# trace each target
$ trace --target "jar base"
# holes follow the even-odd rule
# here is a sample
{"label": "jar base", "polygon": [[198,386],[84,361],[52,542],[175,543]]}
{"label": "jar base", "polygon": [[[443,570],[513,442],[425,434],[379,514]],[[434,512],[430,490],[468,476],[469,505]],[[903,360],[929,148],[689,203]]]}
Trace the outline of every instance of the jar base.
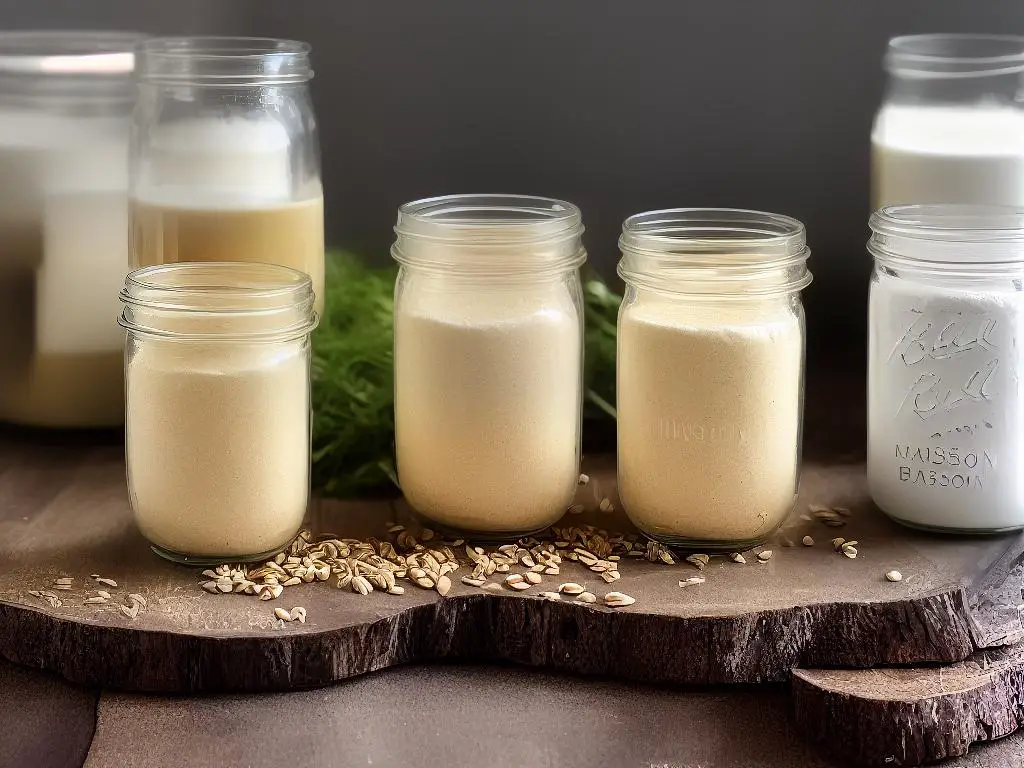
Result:
{"label": "jar base", "polygon": [[521,531],[479,531],[459,528],[438,522],[426,516],[414,511],[414,518],[424,526],[449,539],[463,539],[467,541],[488,544],[503,544],[514,543],[520,539],[536,536],[557,523],[557,519],[548,525]]}
{"label": "jar base", "polygon": [[290,544],[291,539],[279,546],[261,553],[249,555],[204,556],[189,555],[181,553],[150,543],[150,547],[153,552],[162,558],[176,564],[191,566],[215,566],[224,564],[265,562],[284,550]]}
{"label": "jar base", "polygon": [[742,540],[718,540],[698,539],[681,536],[654,534],[641,530],[639,531],[645,538],[670,547],[688,551],[706,553],[729,553],[746,551],[766,543],[774,531],[770,532],[763,536]]}
{"label": "jar base", "polygon": [[909,529],[930,533],[949,535],[972,536],[996,536],[1004,534],[1019,532],[1024,530],[1024,523],[1019,525],[997,528],[965,528],[942,526],[935,526],[908,521],[882,511],[887,517],[897,523]]}

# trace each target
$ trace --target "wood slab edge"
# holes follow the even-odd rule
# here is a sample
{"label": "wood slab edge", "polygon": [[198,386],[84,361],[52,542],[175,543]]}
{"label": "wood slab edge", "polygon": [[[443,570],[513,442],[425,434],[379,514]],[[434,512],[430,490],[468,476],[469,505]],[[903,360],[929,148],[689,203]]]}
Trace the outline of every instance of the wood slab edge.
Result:
{"label": "wood slab edge", "polygon": [[914,766],[966,755],[971,745],[1007,736],[1024,726],[1024,643],[1013,647],[981,651],[955,665],[885,670],[794,669],[791,684],[797,724],[806,737],[838,756],[864,766]]}
{"label": "wood slab edge", "polygon": [[400,664],[441,660],[500,661],[618,679],[695,685],[785,682],[794,667],[844,666],[858,668],[895,664],[956,662],[974,652],[963,590],[950,590],[885,602],[824,604],[726,616],[685,617],[639,611],[640,603],[627,609],[609,609],[512,594],[458,594],[378,616],[367,623],[334,627],[290,624],[283,629],[253,634],[197,634],[96,624],[57,616],[30,605],[0,601],[0,655],[15,663],[51,670],[78,684],[147,692],[259,691],[315,687]]}

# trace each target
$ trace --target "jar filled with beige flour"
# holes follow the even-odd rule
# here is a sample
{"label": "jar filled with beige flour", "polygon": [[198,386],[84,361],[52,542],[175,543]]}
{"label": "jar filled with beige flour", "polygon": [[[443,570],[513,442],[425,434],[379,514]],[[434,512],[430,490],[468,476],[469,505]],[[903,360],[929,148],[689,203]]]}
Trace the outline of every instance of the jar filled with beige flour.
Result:
{"label": "jar filled with beige flour", "polygon": [[640,214],[626,219],[620,241],[622,256],[618,270],[627,286],[618,321],[617,364],[618,489],[623,509],[645,535],[666,543],[709,550],[740,550],[763,542],[788,516],[797,497],[801,448],[805,327],[800,291],[810,283],[804,226],[796,220],[775,214],[729,209],[675,209]]}
{"label": "jar filled with beige flour", "polygon": [[504,195],[460,195],[411,202],[400,207],[392,253],[401,266],[395,292],[395,407],[397,468],[401,487],[409,504],[436,527],[487,537],[513,537],[533,533],[557,521],[571,502],[579,478],[582,362],[582,293],[578,267],[585,261],[580,211],[572,204],[545,198]]}
{"label": "jar filled with beige flour", "polygon": [[138,103],[135,113],[131,160],[131,268],[166,263],[197,261],[240,261],[275,263],[301,270],[311,276],[316,297],[316,311],[322,312],[324,283],[323,201],[318,140],[309,87],[311,76],[309,45],[296,41],[256,38],[150,38],[138,52]]}
{"label": "jar filled with beige flour", "polygon": [[300,527],[307,508],[310,483],[310,334],[317,322],[309,276],[279,265],[213,262],[172,264],[145,268],[129,274],[120,295],[124,308],[120,322],[128,330],[125,363],[126,391],[126,462],[131,503],[137,524],[158,554],[175,561],[200,563],[264,559],[289,543]]}
{"label": "jar filled with beige flour", "polygon": [[123,332],[116,323],[117,295],[128,271],[128,147],[134,96],[134,47],[142,36],[125,32],[41,31],[0,33],[0,420],[27,426],[61,428],[119,427],[124,419]]}

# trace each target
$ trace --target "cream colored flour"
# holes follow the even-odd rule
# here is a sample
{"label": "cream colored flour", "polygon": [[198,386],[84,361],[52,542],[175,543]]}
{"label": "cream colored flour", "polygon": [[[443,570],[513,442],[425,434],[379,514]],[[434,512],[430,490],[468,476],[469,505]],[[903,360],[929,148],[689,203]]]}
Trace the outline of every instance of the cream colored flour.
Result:
{"label": "cream colored flour", "polygon": [[127,426],[126,449],[132,504],[140,530],[153,543],[174,553],[210,557],[243,557],[266,552],[287,543],[300,527],[307,508],[309,488],[309,411],[307,362],[301,343],[236,345],[139,339],[127,373]]}
{"label": "cream colored flour", "polygon": [[783,521],[794,504],[797,489],[803,343],[799,320],[784,303],[769,309],[682,306],[645,297],[642,303],[622,308],[618,340],[618,488],[623,507],[635,524],[645,532],[668,539],[726,543],[751,541],[765,536]]}
{"label": "cream colored flour", "polygon": [[396,443],[399,477],[405,496],[413,508],[433,520],[449,527],[487,533],[535,531],[554,523],[571,503],[579,472],[580,334],[578,315],[563,286],[539,286],[452,295],[441,287],[410,280],[397,306],[395,331],[396,387]]}

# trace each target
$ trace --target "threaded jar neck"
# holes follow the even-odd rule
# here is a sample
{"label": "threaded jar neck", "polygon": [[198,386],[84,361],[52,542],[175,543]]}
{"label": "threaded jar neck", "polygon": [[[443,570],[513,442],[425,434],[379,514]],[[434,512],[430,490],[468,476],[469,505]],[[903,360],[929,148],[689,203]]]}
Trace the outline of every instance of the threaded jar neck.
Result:
{"label": "threaded jar neck", "polygon": [[190,85],[234,87],[247,85],[268,86],[306,83],[313,75],[310,63],[310,46],[303,42],[273,38],[200,36],[152,38],[142,43],[137,50],[137,71],[140,82],[161,83],[172,85]]}
{"label": "threaded jar neck", "polygon": [[393,257],[403,266],[451,274],[488,276],[557,274],[579,267],[587,258],[581,240],[584,229],[579,209],[571,203],[543,197],[512,195],[483,194],[479,195],[455,195],[414,201],[401,206],[395,228],[396,240],[391,250]]}
{"label": "threaded jar neck", "polygon": [[314,294],[310,277],[302,272],[280,265],[240,262],[210,262],[206,263],[173,263],[142,268],[129,274],[119,295],[124,308],[118,322],[131,332],[171,339],[223,341],[286,341],[307,335],[317,326],[318,318],[313,309]]}
{"label": "threaded jar neck", "polygon": [[618,265],[618,273],[627,283],[650,290],[716,299],[741,299],[788,295],[800,291],[812,281],[806,265],[809,256],[803,224],[792,218],[776,214],[737,209],[679,208],[642,213],[626,218],[619,242],[622,257]]}
{"label": "threaded jar neck", "polygon": [[55,31],[0,32],[0,101],[22,101],[32,104],[51,102],[78,104],[130,104],[134,99],[135,46],[146,38],[139,33],[107,31]]}
{"label": "threaded jar neck", "polygon": [[1024,209],[1000,206],[949,204],[895,205],[882,208],[871,216],[869,224],[872,231],[867,247],[877,264],[899,272],[940,279],[986,280],[1004,278],[1020,279],[1024,274]]}
{"label": "threaded jar neck", "polygon": [[926,79],[943,79],[985,77],[1024,72],[1024,37],[1007,35],[962,34],[925,34],[895,37],[889,41],[885,58],[885,68],[892,75],[905,78]]}

